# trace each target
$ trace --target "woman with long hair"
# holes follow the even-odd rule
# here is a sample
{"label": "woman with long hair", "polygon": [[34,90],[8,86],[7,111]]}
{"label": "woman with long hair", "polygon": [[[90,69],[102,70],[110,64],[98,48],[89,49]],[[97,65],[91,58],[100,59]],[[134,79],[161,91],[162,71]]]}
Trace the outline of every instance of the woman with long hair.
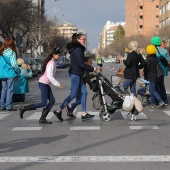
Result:
{"label": "woman with long hair", "polygon": [[[72,37],[72,41],[71,42],[67,44],[67,49],[70,54],[71,64],[70,63],[69,73],[71,81],[71,92],[69,96],[64,100],[59,109],[55,110],[54,109],[54,113],[60,121],[63,121],[62,115],[62,111],[69,103],[74,97],[78,103],[81,103],[82,109],[82,120],[86,120],[90,119],[94,117],[94,115],[90,115],[90,114],[86,112],[86,103],[87,91],[85,86],[83,82],[82,76],[83,76],[85,70],[86,70],[93,73],[94,69],[92,66],[85,64],[85,59],[84,55],[86,40],[86,38],[84,34],[78,34],[74,33]],[[72,113],[69,113],[70,117],[73,117]]]}
{"label": "woman with long hair", "polygon": [[[52,122],[46,120],[46,118],[48,114],[53,106],[55,102],[55,97],[54,99],[53,93],[51,89],[50,84],[54,84],[52,85],[57,86],[62,89],[62,85],[54,78],[56,73],[56,66],[55,61],[57,61],[60,57],[60,50],[55,48],[52,53],[47,56],[42,63],[42,75],[39,79],[38,85],[40,90],[41,96],[41,101],[40,103],[32,104],[26,106],[22,106],[19,110],[20,110],[20,118],[23,119],[23,115],[25,111],[31,110],[35,110],[37,108],[46,107],[44,108],[43,108],[42,115],[40,118],[39,123],[50,124],[52,124]],[[47,100],[49,100],[48,104],[47,105]]]}
{"label": "woman with long hair", "polygon": [[[0,59],[1,67],[0,65],[1,70],[0,77],[2,83],[1,98],[1,103],[0,108],[1,110],[14,111],[13,107],[12,106],[12,99],[14,87],[14,83],[15,79],[20,72],[16,59],[17,52],[16,47],[12,38],[8,38],[4,40],[4,42],[0,48]],[[2,71],[3,69],[3,73]]]}

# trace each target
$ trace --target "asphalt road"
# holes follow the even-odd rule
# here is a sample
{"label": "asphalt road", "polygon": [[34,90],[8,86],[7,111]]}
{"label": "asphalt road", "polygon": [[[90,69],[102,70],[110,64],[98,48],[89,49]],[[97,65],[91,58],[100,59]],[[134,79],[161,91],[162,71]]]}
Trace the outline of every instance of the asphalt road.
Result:
{"label": "asphalt road", "polygon": [[[128,170],[170,170],[170,137],[169,133],[170,129],[170,106],[159,109],[151,109],[144,104],[144,108],[143,113],[139,115],[137,121],[132,121],[127,118],[127,113],[121,109],[112,114],[112,118],[110,122],[105,122],[99,118],[99,111],[94,110],[92,104],[92,97],[94,93],[87,86],[88,91],[87,104],[87,111],[96,115],[93,120],[82,122],[80,117],[81,113],[81,106],[77,107],[74,113],[77,117],[76,119],[72,120],[67,117],[64,109],[63,113],[64,121],[60,123],[52,112],[46,117],[54,123],[51,125],[44,125],[37,123],[41,114],[42,109],[25,112],[23,121],[20,119],[18,111],[12,112],[0,112],[0,170],[74,170]],[[63,89],[52,86],[56,102],[51,111],[60,106],[61,102],[67,97],[70,91],[70,83],[67,71],[68,67],[64,69],[58,69],[56,77],[59,82],[63,85]],[[40,93],[38,87],[38,78],[34,78],[29,81],[30,87],[30,92],[26,96],[26,101],[23,103],[14,103],[14,107],[17,108],[20,106],[38,102],[40,99]],[[111,75],[115,74],[119,67],[123,66],[119,64],[105,63],[103,69],[103,73],[106,77],[110,78]],[[170,92],[170,78],[166,76],[166,84],[167,92]],[[169,102],[170,98],[168,94]]]}

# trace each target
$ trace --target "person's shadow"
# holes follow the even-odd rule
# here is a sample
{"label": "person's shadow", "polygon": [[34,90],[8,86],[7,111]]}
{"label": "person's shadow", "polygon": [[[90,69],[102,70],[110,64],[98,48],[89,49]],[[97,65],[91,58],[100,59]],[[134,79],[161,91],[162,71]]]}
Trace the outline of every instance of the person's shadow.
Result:
{"label": "person's shadow", "polygon": [[66,138],[69,135],[58,135],[60,136],[48,137],[40,137],[30,138],[15,140],[3,143],[0,143],[0,153],[4,153],[16,151],[28,148],[34,146],[41,144],[48,144],[52,142]]}

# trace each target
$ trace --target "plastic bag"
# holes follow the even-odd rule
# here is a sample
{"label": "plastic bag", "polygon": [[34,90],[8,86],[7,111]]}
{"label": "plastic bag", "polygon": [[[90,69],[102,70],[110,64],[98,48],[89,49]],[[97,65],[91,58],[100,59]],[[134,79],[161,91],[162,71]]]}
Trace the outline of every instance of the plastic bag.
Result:
{"label": "plastic bag", "polygon": [[134,100],[133,95],[129,96],[126,96],[123,103],[123,106],[122,106],[124,110],[128,111],[129,113],[133,108],[134,104]]}
{"label": "plastic bag", "polygon": [[143,111],[143,107],[141,101],[139,101],[134,95],[134,105],[136,109],[139,113]]}

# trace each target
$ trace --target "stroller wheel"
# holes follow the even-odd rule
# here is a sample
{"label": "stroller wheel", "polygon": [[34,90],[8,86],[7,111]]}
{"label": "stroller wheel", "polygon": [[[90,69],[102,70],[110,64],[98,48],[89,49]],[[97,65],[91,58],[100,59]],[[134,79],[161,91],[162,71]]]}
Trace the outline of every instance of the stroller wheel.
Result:
{"label": "stroller wheel", "polygon": [[102,113],[101,114],[101,118],[105,121],[110,121],[111,119],[111,115],[109,113],[105,112],[104,112]]}
{"label": "stroller wheel", "polygon": [[127,117],[132,121],[136,121],[137,119],[136,115],[132,114],[133,113],[128,113]]}

